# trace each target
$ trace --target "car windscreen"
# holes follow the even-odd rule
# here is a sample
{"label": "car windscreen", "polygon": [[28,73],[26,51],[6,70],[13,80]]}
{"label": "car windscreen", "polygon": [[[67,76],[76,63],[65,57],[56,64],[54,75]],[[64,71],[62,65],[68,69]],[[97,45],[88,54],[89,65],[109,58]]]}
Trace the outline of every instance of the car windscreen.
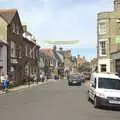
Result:
{"label": "car windscreen", "polygon": [[72,74],[71,73],[70,78],[80,78],[80,75],[78,74]]}
{"label": "car windscreen", "polygon": [[120,80],[116,79],[106,78],[99,78],[98,81],[98,88],[111,89],[120,90]]}

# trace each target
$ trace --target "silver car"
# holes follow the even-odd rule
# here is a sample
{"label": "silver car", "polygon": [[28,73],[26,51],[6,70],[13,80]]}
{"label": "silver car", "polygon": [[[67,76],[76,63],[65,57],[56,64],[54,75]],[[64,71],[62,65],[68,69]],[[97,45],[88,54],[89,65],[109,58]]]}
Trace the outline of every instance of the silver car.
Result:
{"label": "silver car", "polygon": [[78,73],[73,73],[69,75],[68,80],[68,84],[69,86],[74,85],[81,85],[81,83],[80,74]]}

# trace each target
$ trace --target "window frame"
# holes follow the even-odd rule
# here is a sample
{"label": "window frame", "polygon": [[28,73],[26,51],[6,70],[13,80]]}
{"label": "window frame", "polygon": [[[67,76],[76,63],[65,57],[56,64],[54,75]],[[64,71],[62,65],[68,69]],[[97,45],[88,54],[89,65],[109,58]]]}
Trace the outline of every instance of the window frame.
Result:
{"label": "window frame", "polygon": [[[104,40],[99,40],[99,55],[102,56],[107,56],[107,43],[106,39],[102,39]],[[103,49],[105,53],[104,55],[103,53]],[[104,41],[104,46],[103,44]]]}
{"label": "window frame", "polygon": [[106,34],[107,30],[106,29],[106,22],[104,21],[100,21],[98,24],[98,31],[99,35],[103,35]]}
{"label": "window frame", "polygon": [[16,57],[16,43],[15,42],[11,40],[10,43],[10,56],[12,57]]}
{"label": "window frame", "polygon": [[15,33],[16,33],[16,27],[15,23],[12,23],[12,32]]}
{"label": "window frame", "polygon": [[[101,72],[106,72],[107,70],[107,65],[105,64],[101,64],[100,66],[101,70],[100,68]],[[105,66],[105,68],[102,68],[102,66]],[[105,71],[102,71],[102,69],[105,69]]]}

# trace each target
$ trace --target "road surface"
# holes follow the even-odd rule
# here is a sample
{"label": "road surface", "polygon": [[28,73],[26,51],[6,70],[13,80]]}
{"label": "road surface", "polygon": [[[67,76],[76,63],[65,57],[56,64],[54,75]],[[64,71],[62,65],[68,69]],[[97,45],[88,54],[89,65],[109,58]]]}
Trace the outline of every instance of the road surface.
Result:
{"label": "road surface", "polygon": [[0,120],[120,120],[120,111],[115,111],[103,109],[94,109],[93,105],[87,101],[87,91],[86,87],[82,86],[78,86],[68,87],[67,85],[67,81],[63,80],[55,82],[51,83],[50,83],[35,87],[10,93],[6,95],[1,95],[0,98]]}

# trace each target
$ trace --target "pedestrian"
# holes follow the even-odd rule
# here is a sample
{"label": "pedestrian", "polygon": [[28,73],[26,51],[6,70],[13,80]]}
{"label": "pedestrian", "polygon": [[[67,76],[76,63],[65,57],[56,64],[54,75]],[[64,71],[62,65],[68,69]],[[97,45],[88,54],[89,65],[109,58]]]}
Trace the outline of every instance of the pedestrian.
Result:
{"label": "pedestrian", "polygon": [[2,73],[1,78],[1,82],[2,92],[4,92],[4,83],[5,77],[4,73]]}
{"label": "pedestrian", "polygon": [[9,81],[7,77],[6,76],[4,82],[3,80],[4,89],[4,93],[7,93],[8,91]]}

